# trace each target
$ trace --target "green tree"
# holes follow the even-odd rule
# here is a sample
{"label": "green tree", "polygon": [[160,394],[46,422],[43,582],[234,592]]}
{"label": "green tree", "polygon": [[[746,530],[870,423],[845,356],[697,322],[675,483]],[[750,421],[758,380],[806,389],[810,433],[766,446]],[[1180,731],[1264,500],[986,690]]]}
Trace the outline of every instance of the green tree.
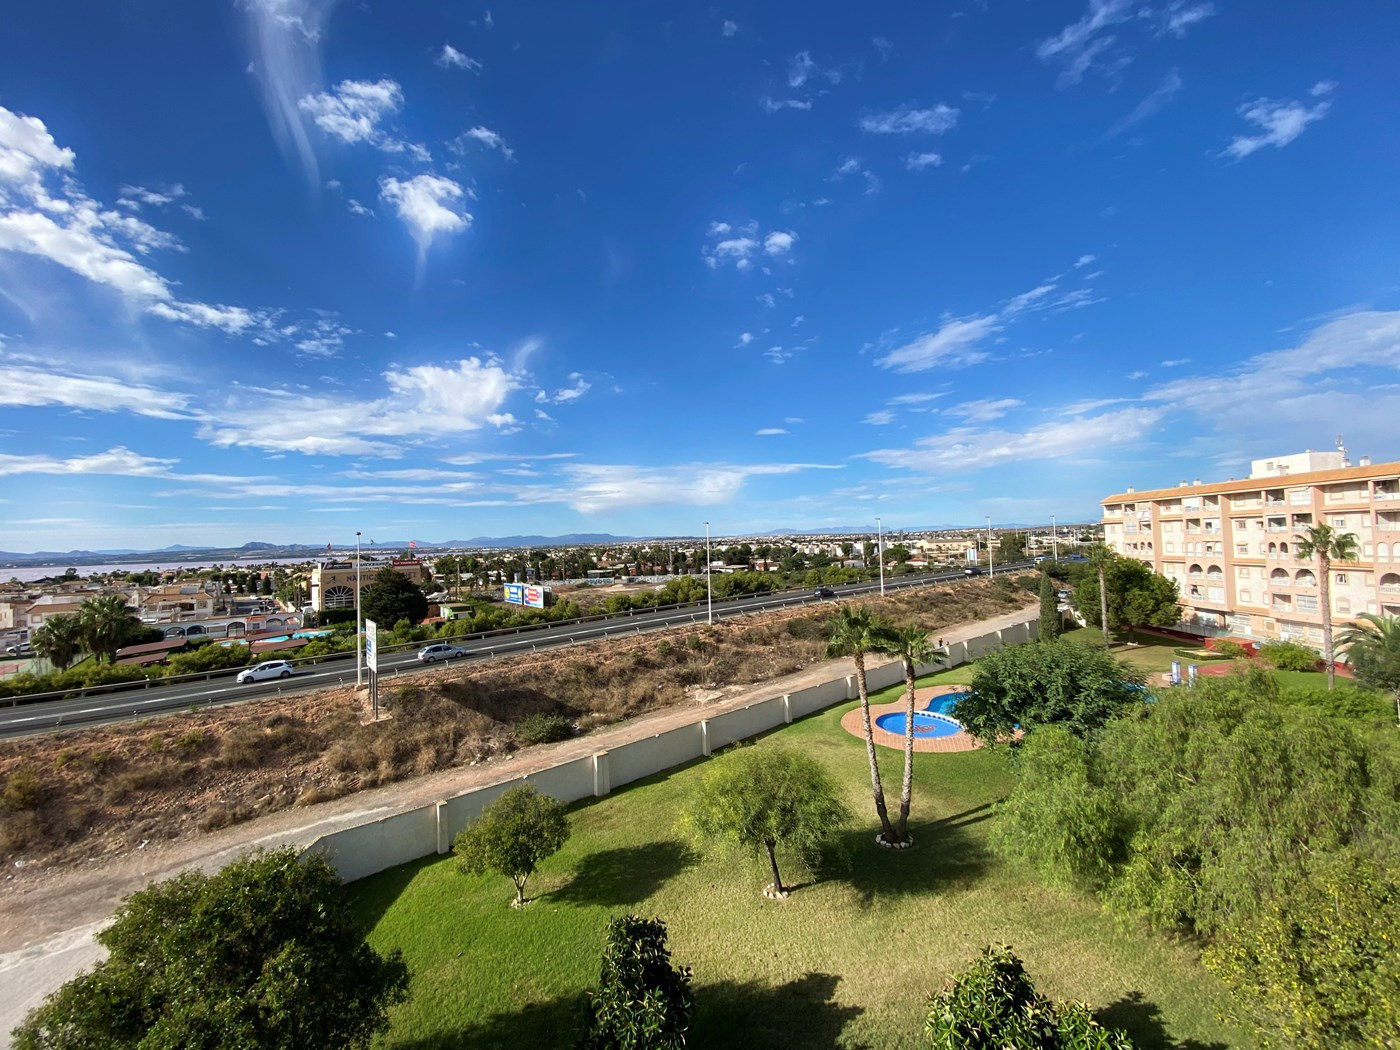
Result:
{"label": "green tree", "polygon": [[1142,674],[1099,648],[1061,638],[1053,641],[1039,641],[992,651],[976,663],[968,696],[957,704],[953,714],[977,738],[992,743],[1011,740],[1017,727],[1029,732],[1042,725],[1059,724],[1078,736],[1090,735],[1102,727],[1113,716],[1142,703]]}
{"label": "green tree", "polygon": [[83,630],[79,615],[59,614],[45,620],[32,634],[31,641],[36,652],[50,661],[54,668],[60,672],[66,670],[82,652]]}
{"label": "green tree", "polygon": [[1400,617],[1382,617],[1366,612],[1357,618],[1362,622],[1349,627],[1344,633],[1340,644],[1357,679],[1370,688],[1390,693],[1395,701],[1398,721],[1400,718]]}
{"label": "green tree", "polygon": [[78,614],[84,646],[99,659],[104,659],[109,663],[114,661],[116,650],[142,630],[141,624],[130,607],[120,595],[112,594],[89,598],[81,603]]}
{"label": "green tree", "polygon": [[1225,980],[1259,1027],[1280,1045],[1308,1050],[1330,1050],[1337,1047],[1393,1047],[1400,1028],[1400,962],[1394,947],[1400,943],[1400,878],[1376,860],[1345,853],[1312,864],[1305,876],[1289,883],[1284,891],[1268,900],[1258,915],[1227,927],[1217,943],[1204,952],[1205,965]]}
{"label": "green tree", "polygon": [[1133,1044],[1124,1032],[1098,1025],[1086,1004],[1073,1001],[1058,1003],[1037,993],[1019,958],[1005,945],[988,946],[968,969],[952,976],[944,990],[930,999],[924,1027],[925,1041],[942,1050],[1132,1050]]}
{"label": "green tree", "polygon": [[1318,567],[1319,604],[1322,618],[1323,651],[1328,689],[1333,689],[1335,681],[1335,657],[1330,589],[1331,584],[1330,569],[1333,561],[1351,562],[1356,560],[1358,553],[1358,542],[1355,534],[1338,532],[1327,524],[1317,524],[1306,529],[1302,535],[1295,537],[1295,558],[1304,561],[1315,559]]}
{"label": "green tree", "polygon": [[1042,573],[1039,589],[1039,607],[1038,638],[1043,641],[1052,641],[1060,636],[1062,629],[1061,617],[1058,606],[1057,588],[1055,582],[1048,573]]}
{"label": "green tree", "polygon": [[666,943],[665,922],[628,915],[610,921],[604,950],[598,989],[590,993],[584,1034],[577,1044],[578,1050],[680,1050],[684,1047],[693,1001],[690,989],[691,973],[690,967],[672,967]]}
{"label": "green tree", "polygon": [[363,616],[382,626],[392,625],[404,618],[416,625],[427,616],[428,602],[420,586],[406,575],[391,568],[381,569],[374,579],[365,589],[362,605]]}
{"label": "green tree", "polygon": [[569,824],[564,805],[553,798],[540,794],[532,785],[526,784],[507,791],[484,809],[480,816],[454,839],[453,849],[458,859],[459,870],[473,874],[492,872],[507,876],[513,881],[517,892],[512,906],[520,907],[527,903],[524,890],[528,877],[535,872],[540,862],[562,848],[569,835]]}
{"label": "green tree", "polygon": [[1023,532],[1001,533],[997,538],[997,561],[1008,564],[1020,561],[1026,559],[1027,543],[1027,535]]}
{"label": "green tree", "polygon": [[903,776],[901,790],[899,818],[895,830],[895,842],[908,842],[908,818],[912,801],[916,676],[918,665],[944,663],[945,658],[926,633],[916,627],[906,627],[888,632],[882,643],[883,651],[896,655],[902,663],[906,686],[906,710]]}
{"label": "green tree", "polygon": [[1121,557],[1102,547],[1107,553],[1077,587],[1074,597],[1075,606],[1088,623],[1104,629],[1106,643],[1110,631],[1148,625],[1169,626],[1179,620],[1178,593],[1175,582],[1154,572],[1145,564],[1135,559]]}
{"label": "green tree", "polygon": [[702,839],[728,842],[754,855],[766,855],[773,878],[772,893],[782,896],[788,892],[781,879],[776,851],[781,847],[793,851],[809,867],[814,864],[825,841],[848,824],[851,817],[819,763],[806,755],[777,746],[739,747],[712,761],[682,823]]}
{"label": "green tree", "polygon": [[1297,642],[1281,640],[1263,642],[1259,654],[1262,661],[1279,670],[1300,671],[1311,671],[1315,669],[1318,659],[1317,652],[1312,648]]}
{"label": "green tree", "polygon": [[407,998],[408,970],[397,951],[382,957],[364,942],[362,932],[349,921],[346,901],[333,868],[319,855],[300,860],[293,848],[246,855],[212,876],[192,870],[132,895],[120,906],[115,922],[96,936],[109,956],[56,991],[14,1031],[16,1050],[54,1050],[83,1047],[216,1050],[241,1048],[367,1047],[372,1036],[388,1028],[387,1008]]}
{"label": "green tree", "polygon": [[828,652],[832,656],[850,656],[853,660],[862,715],[862,726],[867,749],[874,805],[881,824],[883,842],[894,843],[895,835],[888,814],[877,758],[870,712],[865,662],[865,654],[880,650],[889,631],[889,623],[871,613],[867,607],[843,606],[832,620]]}
{"label": "green tree", "polygon": [[[1099,623],[1105,648],[1109,646],[1109,623],[1107,572],[1109,566],[1118,555],[1103,543],[1094,543],[1088,551],[1088,564],[1096,576],[1098,585]],[[1076,590],[1076,600],[1083,593],[1085,605],[1075,605],[1084,616],[1090,619],[1084,608],[1091,603],[1085,589]]]}

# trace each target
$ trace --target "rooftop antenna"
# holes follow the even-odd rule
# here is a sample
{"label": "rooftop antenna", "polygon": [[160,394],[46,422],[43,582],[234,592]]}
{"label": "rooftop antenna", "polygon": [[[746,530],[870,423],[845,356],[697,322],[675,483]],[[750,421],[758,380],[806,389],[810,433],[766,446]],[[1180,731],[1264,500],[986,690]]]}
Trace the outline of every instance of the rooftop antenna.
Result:
{"label": "rooftop antenna", "polygon": [[1344,443],[1343,436],[1339,433],[1336,437],[1336,447],[1342,458],[1342,467],[1348,467],[1351,465],[1348,459],[1347,450]]}

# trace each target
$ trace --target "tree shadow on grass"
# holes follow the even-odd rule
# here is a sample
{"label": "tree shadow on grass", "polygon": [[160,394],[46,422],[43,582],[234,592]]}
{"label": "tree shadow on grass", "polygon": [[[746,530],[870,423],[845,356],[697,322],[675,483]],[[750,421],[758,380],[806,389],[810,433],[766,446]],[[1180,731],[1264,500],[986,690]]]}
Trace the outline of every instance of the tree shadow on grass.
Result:
{"label": "tree shadow on grass", "polygon": [[569,882],[545,895],[553,901],[581,905],[631,906],[651,896],[696,859],[693,851],[681,841],[666,841],[599,851],[588,855],[575,865]]}
{"label": "tree shadow on grass", "polygon": [[407,889],[416,875],[425,868],[441,862],[442,857],[434,853],[427,856],[383,871],[348,884],[344,888],[352,916],[362,929],[372,929]]}
{"label": "tree shadow on grass", "polygon": [[838,856],[843,853],[850,863],[846,868],[835,860],[825,861],[817,874],[821,878],[848,882],[860,895],[863,907],[877,900],[967,888],[985,876],[991,862],[991,854],[983,841],[968,834],[965,829],[991,817],[991,804],[986,804],[931,822],[910,824],[910,832],[915,844],[908,850],[884,849],[874,843],[875,828],[866,827],[845,832],[840,836]]}
{"label": "tree shadow on grass", "polygon": [[1115,1002],[1095,1011],[1095,1019],[1105,1026],[1126,1030],[1138,1050],[1227,1050],[1227,1044],[1214,1042],[1207,1043],[1192,1039],[1176,1041],[1168,1033],[1163,1021],[1160,1008],[1154,1003],[1147,1000],[1143,992],[1134,990]]}
{"label": "tree shadow on grass", "polygon": [[[752,1050],[825,1050],[839,1046],[862,1049],[839,1041],[846,1024],[863,1012],[863,1007],[844,1005],[832,1000],[840,978],[829,974],[809,973],[800,978],[778,986],[722,982],[695,987],[692,1021],[686,1044],[694,1050],[741,1048]],[[391,1043],[398,1050],[518,1050],[522,1048],[572,1048],[583,1030],[587,996],[581,993],[528,1004],[516,1010],[498,1013],[459,1032],[438,1034]]]}
{"label": "tree shadow on grass", "polygon": [[788,1048],[807,1050],[825,1050],[839,1045],[859,1049],[854,1045],[839,1042],[844,1029],[851,1020],[864,1012],[862,1007],[835,1003],[834,996],[840,977],[813,972],[779,986],[722,982],[696,987],[689,1046],[722,1048],[742,1046],[749,1050]]}
{"label": "tree shadow on grass", "polygon": [[459,1032],[449,1032],[389,1043],[396,1050],[519,1050],[523,1048],[572,1048],[581,1032],[587,998],[582,993],[539,1002],[528,1003],[516,1010],[496,1014]]}

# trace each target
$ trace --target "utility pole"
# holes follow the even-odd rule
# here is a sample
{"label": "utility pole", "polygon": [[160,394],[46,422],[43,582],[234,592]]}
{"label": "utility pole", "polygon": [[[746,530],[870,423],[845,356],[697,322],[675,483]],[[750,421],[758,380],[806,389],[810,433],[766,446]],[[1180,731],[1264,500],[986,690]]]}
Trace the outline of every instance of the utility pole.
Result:
{"label": "utility pole", "polygon": [[362,685],[363,677],[363,636],[361,618],[361,547],[360,542],[361,532],[356,530],[356,569],[355,608],[356,630],[356,683],[357,689]]}
{"label": "utility pole", "polygon": [[710,545],[710,524],[708,520],[704,523],[706,530],[706,551],[707,555],[706,562],[707,606],[707,623],[712,625],[713,621],[711,572],[712,559]]}
{"label": "utility pole", "polygon": [[883,598],[885,594],[884,566],[883,559],[883,543],[881,518],[877,516],[877,559],[879,564],[880,582],[880,593]]}

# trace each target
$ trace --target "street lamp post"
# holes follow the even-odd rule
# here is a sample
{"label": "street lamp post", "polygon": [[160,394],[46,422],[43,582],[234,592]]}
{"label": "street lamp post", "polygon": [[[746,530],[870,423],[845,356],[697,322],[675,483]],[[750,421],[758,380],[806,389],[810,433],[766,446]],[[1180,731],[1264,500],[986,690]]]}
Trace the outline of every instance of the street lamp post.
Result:
{"label": "street lamp post", "polygon": [[361,563],[360,544],[361,532],[356,530],[356,586],[355,593],[356,643],[356,683],[357,689],[362,685],[363,661],[363,637],[361,617]]}
{"label": "street lamp post", "polygon": [[1052,560],[1058,562],[1058,536],[1055,515],[1052,515]]}
{"label": "street lamp post", "polygon": [[707,554],[706,569],[707,599],[707,623],[713,624],[713,616],[711,574],[711,564],[712,560],[710,544],[710,522],[705,520],[706,536],[706,550]]}
{"label": "street lamp post", "polygon": [[988,554],[989,562],[989,577],[994,577],[995,573],[994,566],[994,557],[992,547],[992,541],[991,518],[988,514],[987,521]]}
{"label": "street lamp post", "polygon": [[885,595],[885,586],[883,560],[883,546],[881,518],[877,516],[877,559],[879,564],[880,584],[880,593],[882,597]]}

